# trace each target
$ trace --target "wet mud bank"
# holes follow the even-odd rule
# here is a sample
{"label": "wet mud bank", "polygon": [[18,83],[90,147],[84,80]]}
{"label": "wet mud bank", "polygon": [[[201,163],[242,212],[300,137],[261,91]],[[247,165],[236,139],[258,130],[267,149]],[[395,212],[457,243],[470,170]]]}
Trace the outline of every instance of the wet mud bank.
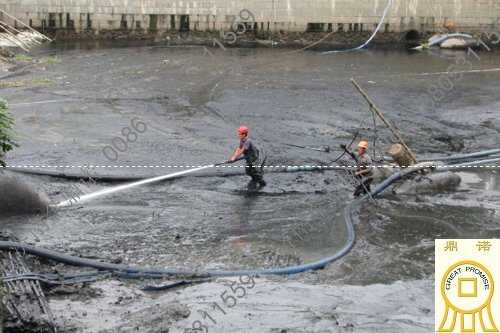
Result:
{"label": "wet mud bank", "polygon": [[[52,298],[50,305],[58,315],[57,321],[63,326],[81,332],[134,332],[138,330],[142,332],[171,332],[175,333],[194,332],[200,327],[210,332],[306,332],[329,333],[352,332],[371,332],[378,330],[385,332],[427,332],[432,330],[434,318],[433,312],[434,302],[432,293],[422,297],[422,290],[429,290],[433,288],[431,280],[401,282],[385,285],[372,285],[367,287],[351,286],[312,285],[302,283],[261,279],[255,279],[253,285],[248,285],[244,296],[239,298],[228,308],[222,303],[220,295],[226,295],[232,284],[239,284],[238,279],[227,279],[157,295],[142,292],[126,284],[114,281],[95,284],[92,288],[98,296],[82,301],[69,301],[71,294],[65,297],[57,296]],[[222,306],[218,308],[212,305],[218,303]],[[239,289],[239,296],[243,294]]]}
{"label": "wet mud bank", "polygon": [[[1,89],[16,120],[20,146],[7,159],[8,165],[88,176],[85,181],[33,175],[16,175],[38,193],[46,193],[52,204],[111,187],[117,183],[90,181],[91,176],[150,177],[226,160],[237,144],[235,129],[242,123],[250,126],[252,136],[268,155],[268,165],[330,165],[341,153],[332,149],[330,154],[290,147],[287,143],[312,146],[348,144],[355,135],[377,142],[373,155],[379,155],[391,145],[390,133],[373,121],[363,100],[357,95],[348,81],[353,76],[363,85],[391,121],[396,123],[418,156],[464,153],[500,147],[499,123],[495,111],[500,105],[495,88],[500,82],[500,76],[494,71],[466,73],[436,105],[427,90],[450,64],[449,60],[426,53],[373,49],[358,53],[323,56],[311,51],[291,53],[277,49],[226,49],[170,46],[100,47],[69,44],[37,51],[36,57],[55,56],[57,61],[35,64],[6,82],[22,80],[25,85]],[[155,293],[143,292],[140,287],[151,282],[112,278],[80,288],[45,289],[59,327],[68,331],[179,331],[207,324],[212,332],[373,332],[427,332],[432,330],[434,238],[500,237],[499,198],[499,176],[496,170],[471,169],[457,173],[463,181],[454,191],[398,194],[387,192],[380,200],[365,202],[355,216],[356,244],[348,256],[322,270],[283,278],[258,278],[234,307],[213,310],[212,305],[228,287],[227,279]],[[187,177],[115,194],[45,214],[0,216],[1,227],[23,242],[82,257],[123,264],[168,268],[224,269],[279,267],[310,262],[337,252],[346,242],[344,207],[351,200],[353,188],[344,172],[330,171],[303,173],[266,173],[267,186],[257,194],[246,191],[247,176],[239,174],[228,177],[217,173],[209,177]],[[500,57],[495,53],[481,53],[481,70],[500,68]],[[71,273],[81,270],[44,261],[35,271]],[[199,313],[206,310],[216,323]]]}
{"label": "wet mud bank", "polygon": [[[291,48],[311,47],[313,43],[318,43],[312,48],[325,50],[334,48],[336,49],[354,47],[362,44],[369,39],[373,32],[369,31],[364,32],[356,31],[334,32],[290,32],[281,30],[276,32],[268,31],[240,34],[239,31],[236,39],[222,32],[218,31],[205,32],[201,31],[169,31],[160,33],[147,30],[117,30],[83,31],[77,32],[63,29],[54,31],[46,31],[47,35],[59,42],[96,41],[147,41],[157,43],[166,43],[170,45],[195,45],[214,46],[214,40],[218,41],[226,47],[236,47]],[[399,47],[407,45],[413,45],[428,38],[430,34],[419,35],[418,39],[407,39],[407,32],[381,32],[373,40],[373,45]]]}

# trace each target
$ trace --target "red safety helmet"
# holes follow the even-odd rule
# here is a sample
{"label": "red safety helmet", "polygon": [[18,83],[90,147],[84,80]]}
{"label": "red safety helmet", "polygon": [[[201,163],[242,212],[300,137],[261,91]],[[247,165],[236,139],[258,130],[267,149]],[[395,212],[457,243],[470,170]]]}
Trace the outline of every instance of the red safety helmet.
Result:
{"label": "red safety helmet", "polygon": [[238,134],[241,134],[248,135],[249,129],[247,126],[240,126],[238,129]]}

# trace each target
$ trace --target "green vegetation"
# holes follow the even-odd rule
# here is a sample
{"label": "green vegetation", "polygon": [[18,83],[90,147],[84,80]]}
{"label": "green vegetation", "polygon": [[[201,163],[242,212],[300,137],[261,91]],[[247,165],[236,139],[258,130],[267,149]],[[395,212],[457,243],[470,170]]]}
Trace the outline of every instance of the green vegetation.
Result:
{"label": "green vegetation", "polygon": [[18,54],[14,56],[14,60],[16,61],[23,62],[32,62],[33,60],[33,58],[29,56],[22,54]]}
{"label": "green vegetation", "polygon": [[61,63],[61,58],[55,55],[53,55],[45,57],[38,59],[36,59],[28,55],[24,54],[16,54],[13,58],[16,62],[30,63],[48,65],[52,65],[56,64]]}
{"label": "green vegetation", "polygon": [[3,160],[3,156],[17,146],[14,140],[13,135],[13,128],[14,122],[13,118],[9,115],[8,110],[7,102],[0,98],[0,166],[6,166]]}
{"label": "green vegetation", "polygon": [[50,79],[44,78],[37,78],[39,79],[34,79],[29,82],[27,82],[37,86],[41,85],[49,85],[54,83],[54,81]]}
{"label": "green vegetation", "polygon": [[11,88],[29,86],[41,86],[53,84],[54,82],[53,80],[45,78],[38,78],[36,79],[29,80],[15,81],[4,81],[0,82],[0,88]]}
{"label": "green vegetation", "polygon": [[7,88],[20,87],[24,86],[24,82],[22,81],[7,81],[3,82],[0,82],[0,88]]}

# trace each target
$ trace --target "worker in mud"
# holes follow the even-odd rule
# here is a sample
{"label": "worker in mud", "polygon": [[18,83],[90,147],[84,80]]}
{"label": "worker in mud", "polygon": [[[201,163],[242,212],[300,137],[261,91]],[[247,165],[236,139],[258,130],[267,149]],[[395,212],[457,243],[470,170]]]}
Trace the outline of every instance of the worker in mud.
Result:
{"label": "worker in mud", "polygon": [[363,194],[368,193],[371,191],[370,187],[373,180],[372,160],[367,152],[369,145],[368,140],[361,140],[358,144],[358,149],[357,153],[350,152],[344,144],[340,146],[356,161],[357,167],[354,176],[359,180],[359,184],[356,188],[354,192],[354,197],[358,197]]}
{"label": "worker in mud", "polygon": [[247,164],[245,170],[246,170],[246,174],[250,176],[251,180],[248,184],[248,189],[252,190],[257,188],[257,186],[263,187],[267,185],[263,178],[263,163],[260,163],[259,151],[255,144],[250,140],[249,135],[249,129],[245,126],[241,126],[238,130],[238,135],[240,140],[239,147],[235,151],[231,158],[226,162],[233,163],[241,159],[245,159]]}

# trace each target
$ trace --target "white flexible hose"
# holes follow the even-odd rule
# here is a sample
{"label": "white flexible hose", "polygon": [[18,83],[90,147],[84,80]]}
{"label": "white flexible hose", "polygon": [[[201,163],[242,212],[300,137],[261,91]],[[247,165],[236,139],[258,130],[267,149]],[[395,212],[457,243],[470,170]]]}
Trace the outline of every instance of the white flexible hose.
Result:
{"label": "white flexible hose", "polygon": [[169,179],[179,177],[179,176],[209,168],[216,166],[214,165],[210,165],[187,170],[179,172],[166,175],[159,176],[127,184],[114,187],[107,189],[102,190],[79,197],[75,197],[65,201],[59,203],[53,206],[58,208],[71,206],[77,203],[82,203],[93,199],[99,197],[125,190],[135,187],[152,183]]}
{"label": "white flexible hose", "polygon": [[383,23],[393,3],[393,0],[389,0],[388,4],[385,9],[383,13],[383,15],[375,30],[369,39],[363,44],[355,48],[353,48],[345,50],[336,50],[323,52],[322,54],[331,54],[336,53],[349,52],[359,50],[367,46],[374,38],[382,26]]}

